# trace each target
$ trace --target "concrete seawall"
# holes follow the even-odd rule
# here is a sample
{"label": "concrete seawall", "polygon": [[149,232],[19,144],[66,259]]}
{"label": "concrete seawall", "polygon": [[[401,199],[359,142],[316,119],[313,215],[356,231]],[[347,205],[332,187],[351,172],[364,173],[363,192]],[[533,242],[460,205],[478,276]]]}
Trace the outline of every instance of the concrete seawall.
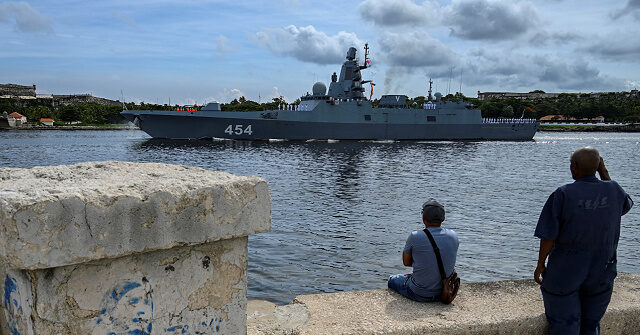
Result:
{"label": "concrete seawall", "polygon": [[[543,303],[539,287],[533,280],[507,281],[463,284],[455,301],[450,306],[439,303],[419,303],[411,301],[389,290],[374,290],[327,294],[302,295],[295,298],[292,303],[284,306],[277,306],[265,301],[249,301],[247,313],[248,317],[248,335],[333,334],[472,334],[476,335],[503,334],[537,335],[546,333],[547,329]],[[627,334],[640,334],[640,274],[620,274],[616,280],[612,301],[602,322],[602,334],[610,335]]]}
{"label": "concrete seawall", "polygon": [[242,177],[185,166],[147,163],[102,162],[28,169],[0,168],[0,271],[2,299],[0,318],[0,334],[10,335],[49,334],[243,334],[246,328],[247,254],[248,235],[271,230],[270,197],[266,181],[256,177]]}

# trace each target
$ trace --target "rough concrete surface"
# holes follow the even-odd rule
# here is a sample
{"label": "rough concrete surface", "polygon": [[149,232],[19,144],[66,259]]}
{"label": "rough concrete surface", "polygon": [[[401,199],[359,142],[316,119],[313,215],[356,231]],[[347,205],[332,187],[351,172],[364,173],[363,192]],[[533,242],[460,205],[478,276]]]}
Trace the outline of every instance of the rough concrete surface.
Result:
{"label": "rough concrete surface", "polygon": [[92,162],[72,165],[36,167],[30,169],[0,168],[0,262],[6,263],[7,267],[33,270],[77,264],[98,259],[109,258],[184,245],[193,245],[252,234],[270,230],[270,197],[266,181],[257,177],[244,177],[187,166],[150,163],[109,162]]}
{"label": "rough concrete surface", "polygon": [[247,236],[194,246],[186,246],[123,257],[49,269],[24,271],[10,271],[5,280],[13,283],[4,297],[6,315],[4,334],[10,335],[45,334],[89,334],[96,335],[119,334],[145,335],[154,334],[244,334],[246,324]]}
{"label": "rough concrete surface", "polygon": [[[304,295],[296,297],[290,305],[276,306],[267,302],[249,301],[247,311],[248,335],[300,334],[368,334],[513,334],[536,335],[545,333],[547,329],[543,303],[539,287],[533,280],[507,281],[463,284],[457,297],[451,305],[436,303],[420,303],[409,300],[390,290],[374,290],[327,294]],[[620,274],[616,280],[612,301],[602,322],[602,334],[610,335],[627,334],[640,334],[640,275]]]}

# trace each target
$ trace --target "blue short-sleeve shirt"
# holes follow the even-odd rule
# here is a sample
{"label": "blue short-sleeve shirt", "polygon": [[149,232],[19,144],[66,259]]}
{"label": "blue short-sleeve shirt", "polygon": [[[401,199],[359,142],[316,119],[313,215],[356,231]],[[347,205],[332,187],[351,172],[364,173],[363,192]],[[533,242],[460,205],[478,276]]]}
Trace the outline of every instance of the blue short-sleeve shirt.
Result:
{"label": "blue short-sleeve shirt", "polygon": [[[430,297],[440,295],[442,288],[442,281],[433,247],[424,231],[420,230],[411,233],[406,242],[403,252],[411,255],[413,260],[413,274],[408,283],[409,288],[416,294],[425,297]],[[440,227],[431,227],[429,228],[440,251],[446,275],[449,276],[453,271],[456,260],[456,254],[458,249],[459,243],[457,235],[453,230]]]}
{"label": "blue short-sleeve shirt", "polygon": [[593,176],[577,179],[574,183],[561,186],[552,193],[545,204],[539,218],[534,236],[555,241],[556,246],[575,250],[616,250],[619,237],[621,216],[627,213],[633,205],[632,198],[614,181],[603,181]]}

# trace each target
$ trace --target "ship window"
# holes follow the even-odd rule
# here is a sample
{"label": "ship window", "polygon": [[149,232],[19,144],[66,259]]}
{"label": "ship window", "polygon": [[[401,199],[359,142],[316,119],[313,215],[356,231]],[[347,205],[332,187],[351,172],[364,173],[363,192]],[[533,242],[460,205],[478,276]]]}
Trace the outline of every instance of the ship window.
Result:
{"label": "ship window", "polygon": [[436,117],[434,116],[427,116],[427,121],[430,122],[434,122],[436,121]]}
{"label": "ship window", "polygon": [[371,115],[364,115],[364,119],[367,121],[370,121],[371,119]]}

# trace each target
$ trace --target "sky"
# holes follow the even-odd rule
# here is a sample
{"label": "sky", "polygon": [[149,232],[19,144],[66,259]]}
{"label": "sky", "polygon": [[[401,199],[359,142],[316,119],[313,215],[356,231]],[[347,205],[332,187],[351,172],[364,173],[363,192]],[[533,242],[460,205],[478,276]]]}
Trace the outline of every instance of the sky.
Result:
{"label": "sky", "polygon": [[290,102],[310,91],[315,81],[329,83],[331,74],[339,71],[349,47],[356,46],[361,62],[365,42],[370,46],[371,67],[363,71],[363,79],[375,82],[374,98],[385,94],[426,95],[429,77],[434,79],[434,90],[446,94],[461,91],[474,98],[478,91],[528,92],[534,90],[553,92],[629,91],[640,87],[640,0],[484,0],[422,1],[404,0],[324,1],[290,0],[251,1],[185,0],[135,0],[91,1],[51,0],[18,2],[0,0],[0,83],[37,84],[37,93],[70,94],[90,93],[95,96],[128,101],[167,104],[201,104],[212,101],[228,102],[241,96],[263,103],[281,95]]}

